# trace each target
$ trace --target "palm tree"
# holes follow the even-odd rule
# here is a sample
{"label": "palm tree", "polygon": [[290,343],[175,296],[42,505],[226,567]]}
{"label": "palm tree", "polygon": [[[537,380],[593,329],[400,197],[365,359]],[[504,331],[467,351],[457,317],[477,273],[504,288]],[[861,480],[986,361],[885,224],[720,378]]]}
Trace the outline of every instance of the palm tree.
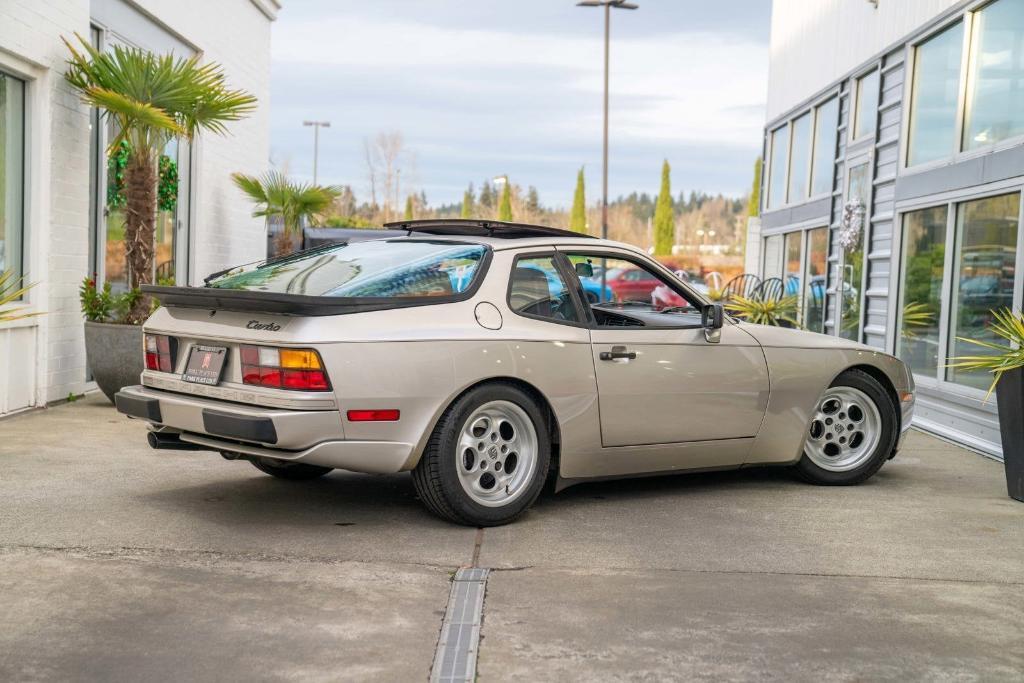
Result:
{"label": "palm tree", "polygon": [[293,250],[293,236],[300,235],[304,221],[318,221],[342,192],[340,187],[291,182],[285,175],[277,171],[269,171],[258,177],[237,173],[232,174],[233,181],[256,205],[256,209],[253,213],[253,217],[280,217],[285,227],[278,245],[280,253]]}
{"label": "palm tree", "polygon": [[[130,150],[125,175],[125,239],[130,285],[133,289],[153,281],[154,242],[157,200],[158,158],[170,141],[177,138],[193,139],[202,131],[225,134],[227,122],[239,120],[255,109],[256,98],[245,91],[229,89],[222,68],[214,63],[200,64],[198,55],[187,58],[176,57],[172,54],[158,55],[139,49],[115,45],[110,52],[101,52],[76,33],[83,51],[79,51],[67,39],[63,40],[71,54],[65,78],[80,94],[82,101],[101,110],[116,124],[117,134],[111,142],[110,149],[117,149],[125,140]],[[140,297],[129,315],[129,322],[141,323],[150,311],[148,297]]]}

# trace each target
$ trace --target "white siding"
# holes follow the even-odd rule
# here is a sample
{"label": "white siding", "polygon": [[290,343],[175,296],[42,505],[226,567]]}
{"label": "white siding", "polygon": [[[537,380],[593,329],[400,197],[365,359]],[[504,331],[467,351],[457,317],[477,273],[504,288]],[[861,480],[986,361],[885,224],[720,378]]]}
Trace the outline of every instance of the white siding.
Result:
{"label": "white siding", "polygon": [[[0,0],[0,69],[26,80],[26,147],[25,268],[28,280],[37,283],[27,302],[45,316],[0,326],[0,414],[52,401],[87,390],[83,327],[76,288],[89,271],[89,111],[62,80],[67,51],[60,37],[90,36],[91,0]],[[207,136],[198,146],[193,177],[193,281],[228,264],[254,260],[266,253],[263,223],[250,217],[251,205],[228,184],[230,171],[262,172],[269,163],[269,95],[271,18],[279,4],[274,0],[139,0],[131,4],[203,53],[203,59],[223,64],[231,85],[255,93],[260,107],[248,120],[232,125],[228,137]],[[123,0],[95,0],[99,4]]]}
{"label": "white siding", "polygon": [[879,0],[877,10],[869,0],[774,0],[772,10],[769,79],[766,117],[769,121],[782,114],[889,46],[905,37],[948,9],[960,4],[962,0]]}

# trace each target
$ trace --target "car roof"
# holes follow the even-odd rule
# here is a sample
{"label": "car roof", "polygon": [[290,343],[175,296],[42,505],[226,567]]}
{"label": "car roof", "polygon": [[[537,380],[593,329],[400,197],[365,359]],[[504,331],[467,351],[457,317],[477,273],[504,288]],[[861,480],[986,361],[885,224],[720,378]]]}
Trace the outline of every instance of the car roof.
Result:
{"label": "car roof", "polygon": [[[452,219],[426,219],[393,222],[383,225],[388,234],[384,236],[392,241],[428,239],[464,243],[468,242],[486,245],[495,250],[522,249],[557,246],[577,246],[582,248],[609,247],[627,250],[635,254],[646,255],[644,251],[632,245],[599,238],[593,236],[552,227],[484,220]],[[406,230],[406,235],[395,236],[397,231]]]}

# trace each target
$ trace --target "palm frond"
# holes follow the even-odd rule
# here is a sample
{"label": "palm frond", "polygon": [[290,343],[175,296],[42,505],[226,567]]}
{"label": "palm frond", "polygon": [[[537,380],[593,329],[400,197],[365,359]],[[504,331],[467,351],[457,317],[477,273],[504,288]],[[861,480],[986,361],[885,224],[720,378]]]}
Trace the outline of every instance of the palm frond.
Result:
{"label": "palm frond", "polygon": [[41,312],[27,312],[22,308],[12,308],[11,306],[33,287],[33,284],[22,286],[22,279],[15,279],[13,271],[0,272],[0,322],[8,322],[20,319],[41,315]]}
{"label": "palm frond", "polygon": [[232,180],[256,205],[253,216],[271,217],[278,216],[283,219],[286,231],[293,232],[297,230],[303,219],[315,220],[320,219],[343,190],[335,186],[324,186],[292,182],[283,173],[271,170],[258,177],[237,173],[232,174]]}
{"label": "palm frond", "polygon": [[757,297],[745,297],[736,295],[724,306],[727,310],[745,321],[756,324],[779,326],[784,323],[794,327],[801,327],[795,318],[798,307],[798,297],[794,295],[786,296],[779,299],[764,299]]}
{"label": "palm frond", "polygon": [[949,358],[945,367],[960,369],[967,371],[989,371],[994,377],[984,399],[987,401],[1004,372],[1024,367],[1024,319],[1020,314],[1006,308],[990,311],[993,321],[988,327],[988,331],[1000,338],[1006,340],[1008,344],[1002,344],[992,341],[957,337],[957,340],[996,352],[988,355],[964,355]]}

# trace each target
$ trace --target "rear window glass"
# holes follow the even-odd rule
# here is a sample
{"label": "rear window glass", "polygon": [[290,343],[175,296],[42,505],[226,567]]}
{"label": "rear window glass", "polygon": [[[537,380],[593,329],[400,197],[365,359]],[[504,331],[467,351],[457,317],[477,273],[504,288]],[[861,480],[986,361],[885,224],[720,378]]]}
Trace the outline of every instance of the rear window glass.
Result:
{"label": "rear window glass", "polygon": [[443,242],[372,240],[337,246],[238,268],[210,282],[208,286],[216,288],[330,297],[363,297],[384,298],[407,297],[448,297],[467,291],[479,276],[480,266],[487,249],[483,245]]}

